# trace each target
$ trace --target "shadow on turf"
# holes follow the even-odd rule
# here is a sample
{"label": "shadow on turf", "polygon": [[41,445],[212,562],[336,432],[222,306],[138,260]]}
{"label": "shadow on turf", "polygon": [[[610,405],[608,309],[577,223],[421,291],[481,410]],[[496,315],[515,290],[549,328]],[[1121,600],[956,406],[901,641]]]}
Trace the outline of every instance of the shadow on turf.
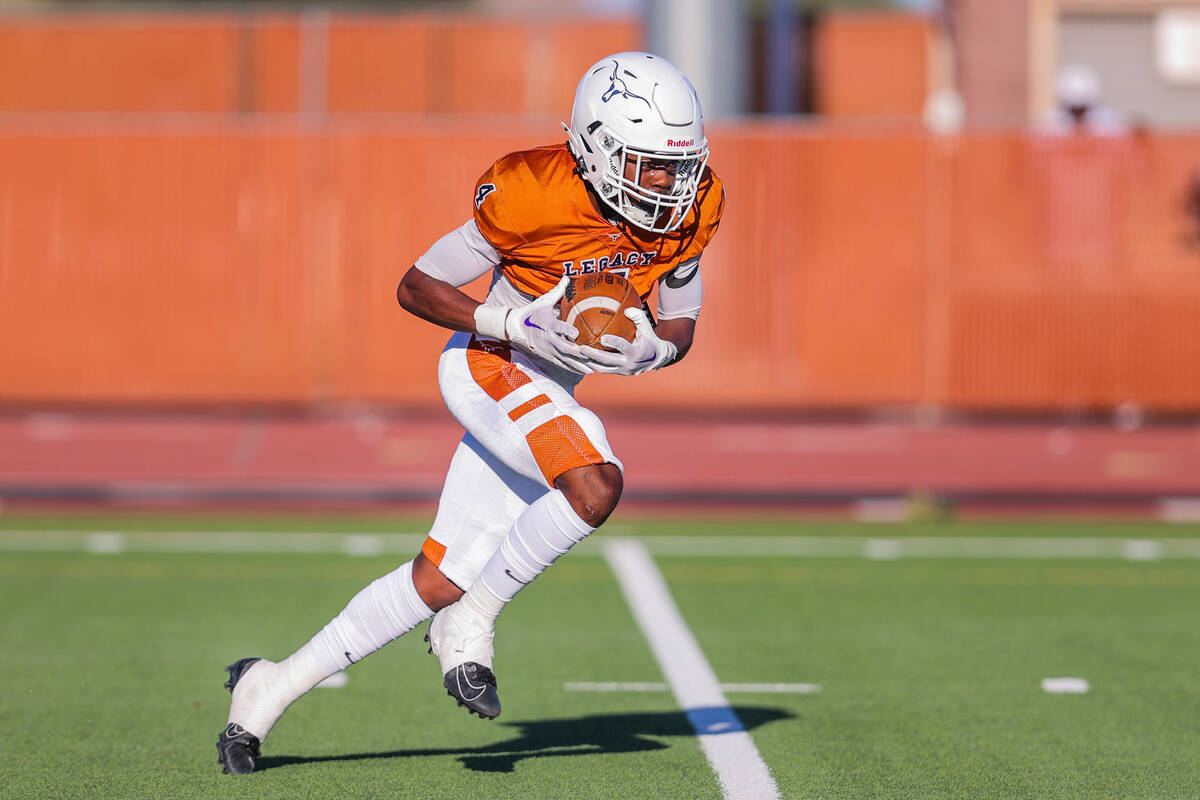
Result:
{"label": "shadow on turf", "polygon": [[[256,771],[304,763],[449,755],[459,756],[464,767],[479,772],[511,772],[517,762],[525,758],[586,755],[596,753],[622,753],[664,749],[670,745],[648,737],[671,736],[694,736],[696,731],[684,712],[595,715],[571,719],[502,723],[516,730],[514,738],[479,748],[418,749],[308,757],[292,756],[264,756],[257,761]],[[769,722],[792,718],[793,714],[783,709],[739,706],[732,709],[747,731]]]}

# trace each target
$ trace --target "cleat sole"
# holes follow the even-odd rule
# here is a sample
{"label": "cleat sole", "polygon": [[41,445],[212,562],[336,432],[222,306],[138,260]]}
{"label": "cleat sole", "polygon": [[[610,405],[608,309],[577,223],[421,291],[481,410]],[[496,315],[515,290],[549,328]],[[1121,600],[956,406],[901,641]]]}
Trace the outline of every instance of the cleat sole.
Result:
{"label": "cleat sole", "polygon": [[486,715],[479,711],[469,706],[460,699],[456,697],[453,693],[448,690],[446,695],[455,700],[458,707],[465,708],[469,715],[473,715],[485,720],[492,720],[497,717]]}

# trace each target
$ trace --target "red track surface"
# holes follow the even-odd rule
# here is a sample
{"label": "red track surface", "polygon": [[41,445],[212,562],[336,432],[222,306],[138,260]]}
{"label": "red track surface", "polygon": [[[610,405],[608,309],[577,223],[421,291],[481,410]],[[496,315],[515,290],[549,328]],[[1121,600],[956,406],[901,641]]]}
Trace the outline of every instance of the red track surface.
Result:
{"label": "red track surface", "polygon": [[[814,507],[844,505],[863,498],[900,497],[919,492],[971,507],[1078,508],[1142,511],[1158,507],[1161,497],[1200,497],[1200,427],[1148,427],[1126,432],[1108,426],[996,425],[941,425],[740,421],[670,423],[621,419],[609,422],[610,439],[626,466],[626,504],[752,505]],[[13,503],[185,504],[196,505],[257,503],[362,505],[433,502],[461,429],[446,415],[410,417],[364,413],[317,416],[91,413],[35,412],[0,415],[0,499]]]}

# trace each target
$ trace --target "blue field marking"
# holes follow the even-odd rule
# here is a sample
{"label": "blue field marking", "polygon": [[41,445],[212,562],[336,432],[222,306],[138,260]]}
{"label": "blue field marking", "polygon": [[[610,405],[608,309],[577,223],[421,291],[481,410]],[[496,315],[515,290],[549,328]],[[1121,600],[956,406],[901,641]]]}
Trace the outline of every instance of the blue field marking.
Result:
{"label": "blue field marking", "polygon": [[689,709],[686,714],[691,724],[698,734],[707,735],[725,734],[745,731],[742,723],[728,706]]}

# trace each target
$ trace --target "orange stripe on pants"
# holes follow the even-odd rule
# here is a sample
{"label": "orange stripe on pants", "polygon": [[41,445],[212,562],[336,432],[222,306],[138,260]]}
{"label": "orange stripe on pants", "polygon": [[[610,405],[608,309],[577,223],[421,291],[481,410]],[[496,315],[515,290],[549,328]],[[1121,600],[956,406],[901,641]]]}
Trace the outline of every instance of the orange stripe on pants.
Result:
{"label": "orange stripe on pants", "polygon": [[547,395],[541,394],[512,410],[509,414],[510,419],[516,421],[526,414],[533,410],[551,402]]}
{"label": "orange stripe on pants", "polygon": [[553,486],[556,478],[571,469],[587,465],[604,463],[605,459],[600,455],[576,421],[568,416],[559,416],[536,428],[527,435],[526,440],[548,484]]}
{"label": "orange stripe on pants", "polygon": [[421,551],[429,561],[438,567],[444,557],[447,549],[446,546],[438,542],[431,537],[427,537],[422,546]]}
{"label": "orange stripe on pants", "polygon": [[468,365],[473,378],[493,400],[498,402],[514,390],[531,382],[530,378],[514,365],[510,360],[511,350],[507,346],[491,342],[481,342],[472,336],[466,353]]}
{"label": "orange stripe on pants", "polygon": [[[578,467],[605,462],[578,423],[569,416],[560,415],[544,423],[527,434],[526,440],[538,466],[549,485],[553,486],[556,478],[568,470]],[[479,341],[473,336],[465,353],[473,380],[497,403],[516,389],[532,382],[530,378],[510,361],[511,350],[506,346],[496,343]],[[550,402],[546,395],[539,395],[514,409],[508,416],[516,420],[533,410]]]}

